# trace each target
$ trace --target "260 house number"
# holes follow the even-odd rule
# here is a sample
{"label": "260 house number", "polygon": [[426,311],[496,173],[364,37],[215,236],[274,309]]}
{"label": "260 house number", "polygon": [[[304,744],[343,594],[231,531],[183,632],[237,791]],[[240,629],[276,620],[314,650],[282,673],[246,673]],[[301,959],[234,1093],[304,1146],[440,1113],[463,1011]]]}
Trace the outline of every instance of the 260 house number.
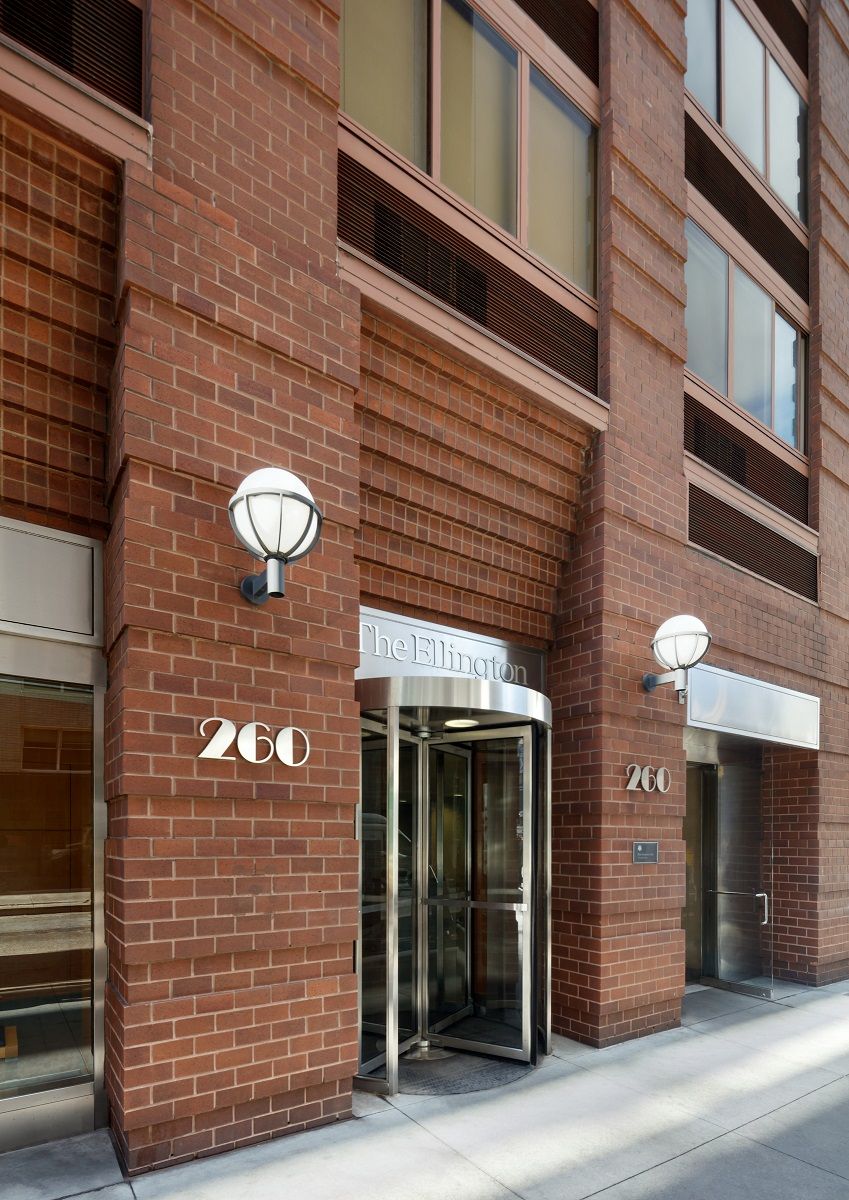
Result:
{"label": "260 house number", "polygon": [[665,794],[671,789],[671,776],[669,770],[664,767],[655,768],[649,765],[643,766],[633,762],[626,767],[628,778],[626,790],[631,791],[642,790],[648,792],[658,791]]}
{"label": "260 house number", "polygon": [[310,754],[310,744],[308,733],[297,727],[283,727],[272,739],[270,726],[260,722],[253,722],[243,725],[239,730],[232,720],[216,717],[209,717],[200,722],[200,736],[208,736],[207,728],[217,723],[218,727],[209,739],[208,744],[198,753],[198,758],[235,761],[236,755],[227,752],[235,742],[238,753],[246,761],[257,764],[266,763],[276,756],[279,761],[288,767],[300,767],[306,763]]}

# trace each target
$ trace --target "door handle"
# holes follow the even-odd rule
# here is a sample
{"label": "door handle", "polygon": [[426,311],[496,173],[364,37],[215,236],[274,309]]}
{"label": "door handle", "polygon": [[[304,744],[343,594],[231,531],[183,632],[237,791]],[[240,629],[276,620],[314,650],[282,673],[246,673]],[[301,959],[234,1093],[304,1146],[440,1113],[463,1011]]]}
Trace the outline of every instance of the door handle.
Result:
{"label": "door handle", "polygon": [[764,892],[752,893],[740,891],[713,889],[707,889],[708,894],[719,895],[744,896],[752,896],[757,899],[762,899],[764,902],[764,919],[759,923],[763,926],[768,926],[770,913],[769,904],[769,898],[768,894]]}

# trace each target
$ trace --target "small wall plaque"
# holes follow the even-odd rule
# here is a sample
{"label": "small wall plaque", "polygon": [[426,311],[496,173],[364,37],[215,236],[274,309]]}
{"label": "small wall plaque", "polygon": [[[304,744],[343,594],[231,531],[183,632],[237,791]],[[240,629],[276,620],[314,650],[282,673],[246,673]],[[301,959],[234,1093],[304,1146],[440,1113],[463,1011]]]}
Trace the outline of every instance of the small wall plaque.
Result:
{"label": "small wall plaque", "polygon": [[632,859],[633,863],[658,863],[659,842],[655,841],[641,841],[632,843]]}

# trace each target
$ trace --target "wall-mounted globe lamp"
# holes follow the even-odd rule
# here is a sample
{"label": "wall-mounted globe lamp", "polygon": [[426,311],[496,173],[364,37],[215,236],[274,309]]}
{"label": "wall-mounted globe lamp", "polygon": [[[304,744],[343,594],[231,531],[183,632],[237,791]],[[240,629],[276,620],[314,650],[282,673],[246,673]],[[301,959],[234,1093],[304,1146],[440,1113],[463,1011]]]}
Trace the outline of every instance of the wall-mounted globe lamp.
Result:
{"label": "wall-mounted globe lamp", "polygon": [[248,475],[239,486],[229,503],[229,518],[237,539],[253,557],[265,560],[266,568],[263,574],[245,577],[240,584],[241,594],[253,604],[264,604],[269,597],[285,595],[284,566],[303,557],[314,547],[320,535],[322,517],[307,486],[294,474],[278,468],[263,468]]}
{"label": "wall-mounted globe lamp", "polygon": [[704,658],[710,646],[712,638],[703,622],[697,617],[690,615],[679,615],[666,620],[657,630],[651,644],[656,661],[667,670],[663,675],[645,674],[643,678],[643,688],[650,693],[659,685],[673,682],[680,704],[684,702],[687,691],[687,671]]}

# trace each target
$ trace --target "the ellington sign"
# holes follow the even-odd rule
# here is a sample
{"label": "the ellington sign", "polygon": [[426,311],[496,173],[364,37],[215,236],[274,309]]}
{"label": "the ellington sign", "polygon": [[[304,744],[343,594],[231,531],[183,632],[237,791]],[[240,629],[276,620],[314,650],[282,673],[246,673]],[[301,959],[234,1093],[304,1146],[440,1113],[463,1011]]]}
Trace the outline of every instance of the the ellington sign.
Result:
{"label": "the ellington sign", "polygon": [[515,684],[543,691],[544,656],[541,651],[515,645],[485,636],[362,607],[360,615],[360,664],[356,674],[357,678],[415,675],[453,675],[493,682]]}

